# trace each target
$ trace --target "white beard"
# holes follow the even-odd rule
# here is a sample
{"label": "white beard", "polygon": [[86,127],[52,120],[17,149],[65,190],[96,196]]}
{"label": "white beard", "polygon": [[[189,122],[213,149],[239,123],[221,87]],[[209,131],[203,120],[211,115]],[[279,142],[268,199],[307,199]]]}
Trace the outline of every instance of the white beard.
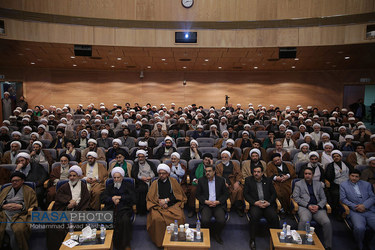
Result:
{"label": "white beard", "polygon": [[78,182],[78,180],[74,181],[74,182],[69,180],[69,183],[73,186],[77,184]]}

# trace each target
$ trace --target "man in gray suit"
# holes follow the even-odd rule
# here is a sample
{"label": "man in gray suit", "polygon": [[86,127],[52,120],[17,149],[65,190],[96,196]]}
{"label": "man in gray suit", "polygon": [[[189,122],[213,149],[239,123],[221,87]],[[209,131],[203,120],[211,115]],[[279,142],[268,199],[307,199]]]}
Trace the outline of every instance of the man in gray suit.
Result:
{"label": "man in gray suit", "polygon": [[293,194],[293,198],[299,205],[298,209],[298,213],[300,220],[298,226],[298,230],[305,230],[305,225],[307,221],[311,221],[313,219],[322,226],[324,235],[324,244],[327,249],[331,249],[332,245],[332,228],[331,223],[324,208],[327,204],[327,200],[322,186],[320,182],[313,180],[314,170],[310,168],[306,168],[304,171],[304,179],[301,180],[295,183]]}
{"label": "man in gray suit", "polygon": [[353,224],[353,233],[357,243],[359,249],[363,249],[363,243],[367,224],[375,232],[375,195],[372,189],[372,185],[368,182],[360,180],[360,171],[356,169],[352,169],[349,174],[349,180],[345,181],[340,184],[340,200],[350,208],[350,213],[349,215]]}

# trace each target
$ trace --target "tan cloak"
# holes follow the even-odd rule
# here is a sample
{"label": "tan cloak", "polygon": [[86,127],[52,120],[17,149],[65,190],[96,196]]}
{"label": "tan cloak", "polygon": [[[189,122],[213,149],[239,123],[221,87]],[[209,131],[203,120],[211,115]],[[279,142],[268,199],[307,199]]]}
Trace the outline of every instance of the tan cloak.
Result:
{"label": "tan cloak", "polygon": [[161,247],[167,224],[168,225],[176,220],[177,220],[179,225],[186,223],[183,208],[185,203],[187,199],[183,190],[177,181],[173,178],[168,178],[172,186],[173,193],[175,197],[178,202],[172,206],[165,209],[160,207],[159,205],[158,180],[153,181],[150,187],[146,198],[147,204],[147,210],[149,210],[149,213],[147,217],[147,230],[149,234],[151,239],[157,247]]}

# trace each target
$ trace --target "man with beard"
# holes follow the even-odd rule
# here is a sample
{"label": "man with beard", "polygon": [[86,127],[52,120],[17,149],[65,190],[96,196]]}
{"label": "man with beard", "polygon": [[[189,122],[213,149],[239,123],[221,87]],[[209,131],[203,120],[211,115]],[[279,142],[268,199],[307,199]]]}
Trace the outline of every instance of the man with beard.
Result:
{"label": "man with beard", "polygon": [[16,164],[16,157],[20,150],[22,146],[21,142],[17,141],[12,141],[10,144],[10,151],[5,152],[1,160],[1,163],[4,164]]}
{"label": "man with beard", "polygon": [[320,157],[323,168],[326,169],[326,166],[332,162],[333,162],[332,153],[331,153],[334,147],[332,143],[330,142],[329,142],[323,145],[323,147],[324,151],[322,152]]}
{"label": "man with beard", "polygon": [[277,193],[277,197],[280,201],[284,212],[287,213],[290,211],[290,196],[292,192],[291,187],[292,180],[297,177],[294,168],[291,164],[283,162],[280,154],[274,153],[270,158],[272,161],[268,163],[266,171],[266,175],[273,180],[274,186]]}
{"label": "man with beard", "polygon": [[27,250],[29,249],[28,244],[28,240],[31,232],[30,229],[30,224],[24,222],[30,222],[30,217],[28,214],[28,209],[38,207],[36,195],[34,190],[28,186],[24,184],[26,177],[22,172],[16,171],[11,176],[11,185],[3,189],[0,194],[0,202],[1,206],[0,219],[0,248],[3,248],[4,238],[8,236],[10,243],[10,249],[19,250],[17,249]]}
{"label": "man with beard", "polygon": [[135,204],[136,198],[134,187],[129,183],[124,181],[125,172],[122,167],[114,167],[111,171],[111,175],[113,179],[113,183],[108,184],[103,192],[100,197],[101,203],[105,204],[104,210],[114,210],[114,236],[113,241],[116,249],[130,249],[130,244],[132,236],[132,224],[130,220],[132,209],[133,204]]}
{"label": "man with beard", "polygon": [[367,181],[373,185],[375,191],[375,157],[370,157],[368,160],[368,167],[362,171],[361,178],[361,180]]}
{"label": "man with beard", "polygon": [[355,168],[359,165],[366,165],[367,159],[366,152],[365,154],[365,149],[363,144],[357,144],[355,150],[355,152],[353,152],[348,155],[346,160],[347,160],[349,164]]}
{"label": "man with beard", "polygon": [[366,153],[371,152],[375,152],[375,134],[374,134],[370,136],[370,139],[371,141],[365,145],[365,151]]}
{"label": "man with beard", "polygon": [[183,189],[186,194],[187,186],[186,180],[187,172],[187,166],[183,165],[180,161],[180,154],[176,152],[173,152],[171,156],[171,163],[170,163],[167,165],[171,168],[170,177],[175,178],[179,183]]}
{"label": "man with beard", "polygon": [[234,140],[232,139],[228,139],[226,142],[226,147],[221,150],[222,151],[227,151],[231,153],[231,159],[241,161],[241,155],[239,151],[235,150],[234,145]]}
{"label": "man with beard", "polygon": [[123,152],[126,152],[122,150],[117,152],[115,160],[117,160],[110,163],[108,171],[109,177],[109,178],[113,178],[113,176],[111,174],[112,169],[116,168],[114,167],[119,167],[123,169],[124,171],[124,177],[131,177],[132,165],[133,164],[128,163],[125,158],[126,154]]}
{"label": "man with beard", "polygon": [[249,202],[250,206],[250,214],[251,222],[249,223],[250,235],[250,249],[254,250],[256,249],[255,240],[256,233],[259,220],[263,217],[265,217],[271,229],[272,228],[279,228],[279,219],[277,214],[276,197],[276,192],[271,179],[264,176],[262,164],[257,164],[252,171],[253,175],[249,177],[245,178],[244,193],[245,200]]}
{"label": "man with beard", "polygon": [[258,149],[261,153],[261,157],[260,155],[262,161],[268,162],[268,156],[266,150],[262,147],[261,146],[261,141],[258,139],[254,139],[253,142],[252,148],[246,148],[243,153],[242,157],[242,161],[248,160],[250,156],[249,152],[250,154],[251,149]]}
{"label": "man with beard", "polygon": [[291,152],[292,149],[296,149],[296,143],[293,138],[292,140],[293,131],[289,129],[285,132],[285,138],[282,139],[282,146],[286,151]]}
{"label": "man with beard", "polygon": [[170,160],[171,155],[172,153],[177,151],[175,147],[173,147],[173,140],[171,137],[167,136],[168,137],[165,137],[163,144],[157,150],[154,157],[155,159],[159,159],[161,162],[165,162],[166,160]]}
{"label": "man with beard", "polygon": [[112,146],[112,140],[108,138],[109,131],[106,129],[102,129],[100,133],[101,135],[101,137],[97,139],[97,147],[101,147],[105,149],[105,151],[108,151],[108,148]]}
{"label": "man with beard", "polygon": [[48,132],[46,132],[46,126],[42,124],[38,126],[38,132],[40,141],[41,140],[45,140],[52,141],[53,139],[52,135]]}
{"label": "man with beard", "polygon": [[281,155],[283,161],[289,161],[291,160],[291,156],[290,155],[287,151],[288,150],[283,149],[283,146],[281,141],[280,140],[276,140],[275,143],[275,149],[270,152],[269,151],[268,159],[272,160],[271,158],[273,154],[274,154],[276,153]]}
{"label": "man with beard", "polygon": [[45,191],[43,186],[44,182],[48,179],[48,174],[46,170],[45,170],[43,166],[35,162],[31,162],[30,160],[30,156],[28,153],[20,152],[16,157],[16,162],[17,166],[16,167],[15,172],[22,172],[26,177],[25,181],[34,182],[36,183],[36,193],[38,201],[39,206],[43,209],[45,209],[45,205],[43,200]]}
{"label": "man with beard", "polygon": [[214,146],[214,147],[218,147],[216,148],[220,149],[226,146],[226,142],[229,138],[229,132],[226,130],[225,130],[221,132],[222,138],[217,140]]}
{"label": "man with beard", "polygon": [[56,131],[56,138],[54,139],[53,140],[49,146],[49,148],[56,149],[60,149],[65,148],[66,139],[64,135],[64,129],[60,128],[59,127]]}
{"label": "man with beard", "polygon": [[333,213],[340,219],[339,209],[340,193],[340,184],[348,180],[349,178],[349,174],[353,167],[349,164],[343,161],[342,160],[342,152],[338,150],[333,150],[331,154],[332,155],[333,161],[327,165],[325,171],[326,179],[330,182],[330,186],[328,190],[329,198],[329,203],[332,207]]}
{"label": "man with beard", "polygon": [[149,157],[149,158],[153,158],[153,149],[150,147],[148,147],[148,143],[147,140],[143,140],[138,142],[138,146],[135,150],[134,148],[133,151],[131,155],[130,154],[130,159],[134,161],[136,158],[136,151],[141,149],[146,151]]}
{"label": "man with beard", "polygon": [[181,157],[182,159],[187,161],[188,162],[193,159],[201,159],[202,155],[203,154],[199,151],[198,146],[199,145],[197,141],[194,139],[190,141],[190,147],[185,149],[183,152]]}
{"label": "man with beard", "polygon": [[308,135],[308,132],[306,132],[306,126],[302,124],[299,127],[299,131],[295,133],[292,137],[292,139],[296,141],[300,139],[304,139],[304,137],[307,133]]}
{"label": "man with beard", "polygon": [[147,210],[146,209],[146,196],[148,192],[149,186],[151,185],[151,181],[157,174],[157,170],[155,165],[150,161],[146,160],[147,152],[143,150],[138,150],[136,154],[138,160],[136,160],[132,169],[131,176],[134,177],[136,185],[137,203],[137,208],[138,212],[142,215],[146,214]]}
{"label": "man with beard", "polygon": [[263,166],[262,167],[262,172],[265,172],[267,166],[265,161],[261,160],[260,161],[261,155],[262,155],[260,150],[255,148],[253,148],[250,152],[249,151],[250,161],[243,162],[242,167],[242,171],[243,179],[245,179],[248,177],[253,175],[253,171],[255,167]]}
{"label": "man with beard", "polygon": [[26,149],[27,147],[27,143],[22,140],[21,139],[22,134],[18,131],[13,131],[11,134],[12,139],[4,146],[3,152],[9,151],[10,149],[11,144],[13,141],[17,141],[21,143],[21,149]]}
{"label": "man with beard", "polygon": [[304,169],[309,168],[313,169],[314,173],[313,176],[313,180],[316,181],[320,181],[323,187],[325,187],[325,172],[323,166],[319,161],[319,154],[315,151],[313,151],[308,154],[309,156],[309,162],[301,166],[301,168],[298,174],[298,178],[302,179],[303,177],[304,179]]}
{"label": "man with beard", "polygon": [[109,149],[106,154],[106,158],[108,163],[115,159],[116,155],[119,151],[124,151],[125,158],[128,159],[129,159],[129,155],[124,149],[120,148],[122,145],[122,141],[119,139],[117,138],[112,141],[112,148]]}
{"label": "man with beard", "polygon": [[226,187],[228,188],[231,202],[236,209],[239,216],[243,217],[243,187],[241,183],[242,179],[243,179],[241,170],[239,164],[231,160],[231,155],[229,151],[223,151],[221,154],[221,161],[216,167],[216,175],[224,178],[226,182]]}
{"label": "man with beard", "polygon": [[58,181],[63,180],[68,180],[69,176],[69,170],[70,166],[69,163],[70,159],[68,154],[62,154],[60,157],[60,166],[58,166],[52,169],[50,174],[50,178],[48,184],[47,194],[46,199],[48,205],[51,201],[55,200],[56,190],[56,185]]}
{"label": "man with beard", "polygon": [[135,130],[132,131],[130,135],[135,138],[144,137],[145,133],[145,129],[143,128],[142,127],[142,122],[138,121],[135,124]]}
{"label": "man with beard", "polygon": [[165,164],[160,164],[157,169],[157,171],[159,178],[151,184],[149,191],[146,198],[147,202],[147,209],[149,213],[147,217],[147,230],[151,239],[157,247],[161,247],[167,224],[168,225],[176,220],[180,226],[185,223],[185,218],[183,208],[187,199],[181,187],[176,179],[168,177],[171,170],[169,166]]}
{"label": "man with beard", "polygon": [[35,141],[32,145],[33,149],[31,153],[30,152],[31,161],[38,163],[38,164],[43,163],[48,163],[49,167],[51,167],[53,163],[54,162],[51,154],[48,150],[42,149],[43,144],[39,141]]}
{"label": "man with beard", "polygon": [[98,160],[100,160],[105,161],[106,159],[105,154],[102,148],[98,148],[97,145],[97,141],[94,139],[89,139],[88,142],[88,147],[85,149],[81,151],[81,162],[83,162],[87,160],[86,157],[87,153],[90,152],[96,152],[98,156],[97,159]]}
{"label": "man with beard", "polygon": [[86,156],[87,158],[87,162],[81,166],[83,174],[83,178],[87,183],[87,187],[90,193],[90,208],[96,210],[100,210],[100,195],[105,188],[105,182],[108,177],[107,168],[102,164],[97,162],[97,157],[98,157],[96,152],[88,152]]}
{"label": "man with beard", "polygon": [[253,139],[250,139],[249,134],[249,132],[247,131],[243,131],[241,136],[243,137],[237,140],[236,141],[234,146],[237,147],[241,148],[242,151],[245,148],[250,147],[250,148],[252,147],[252,143]]}
{"label": "man with beard", "polygon": [[123,135],[120,139],[122,143],[122,145],[129,148],[130,149],[134,147],[135,147],[135,139],[129,135],[130,133],[130,131],[128,127],[125,127],[123,130]]}
{"label": "man with beard", "polygon": [[305,143],[303,143],[299,146],[300,150],[301,151],[294,155],[293,161],[294,165],[296,165],[301,162],[308,162],[309,160],[309,144]]}
{"label": "man with beard", "polygon": [[[68,182],[61,185],[57,192],[56,199],[53,208],[49,207],[49,210],[68,211],[84,211],[88,209],[90,200],[90,196],[86,183],[82,182],[79,177],[82,177],[82,171],[80,167],[76,165],[72,166],[69,170],[69,165],[65,167],[64,171],[66,170],[68,174]],[[66,226],[62,229],[47,229],[47,243],[48,249],[59,249],[68,231],[67,224],[63,224]],[[58,183],[59,180],[55,179]],[[65,178],[60,180],[66,180]]]}

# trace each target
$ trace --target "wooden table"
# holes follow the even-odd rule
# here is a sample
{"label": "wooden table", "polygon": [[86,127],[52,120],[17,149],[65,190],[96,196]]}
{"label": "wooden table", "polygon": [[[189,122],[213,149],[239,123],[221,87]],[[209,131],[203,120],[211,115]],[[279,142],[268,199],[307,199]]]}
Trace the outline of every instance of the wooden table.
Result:
{"label": "wooden table", "polygon": [[[270,242],[270,248],[271,250],[276,249],[274,250],[299,249],[316,249],[323,250],[325,249],[316,234],[315,232],[313,235],[313,240],[315,244],[316,245],[306,245],[287,243],[281,243],[279,239],[278,233],[282,231],[281,229],[270,229],[270,235],[271,233]],[[297,231],[300,235],[305,234],[305,231]]]}
{"label": "wooden table", "polygon": [[203,242],[190,242],[174,241],[170,241],[171,235],[170,233],[169,235],[166,229],[162,245],[164,248],[164,250],[171,250],[180,249],[178,250],[185,249],[193,249],[197,248],[202,249],[209,249],[210,247],[210,236],[209,229],[202,229],[201,227],[201,231],[203,234]]}
{"label": "wooden table", "polygon": [[[62,244],[60,248],[60,250],[66,250],[77,249],[83,250],[81,249],[105,250],[111,250],[113,249],[113,245],[112,241],[113,237],[113,230],[106,230],[106,236],[104,244],[83,245],[79,246],[79,245],[72,248],[70,248]],[[70,239],[70,234],[68,233],[65,238],[64,241]],[[73,233],[76,235],[79,235],[83,233],[80,231],[78,231]],[[100,230],[98,230],[96,235],[100,235]]]}

